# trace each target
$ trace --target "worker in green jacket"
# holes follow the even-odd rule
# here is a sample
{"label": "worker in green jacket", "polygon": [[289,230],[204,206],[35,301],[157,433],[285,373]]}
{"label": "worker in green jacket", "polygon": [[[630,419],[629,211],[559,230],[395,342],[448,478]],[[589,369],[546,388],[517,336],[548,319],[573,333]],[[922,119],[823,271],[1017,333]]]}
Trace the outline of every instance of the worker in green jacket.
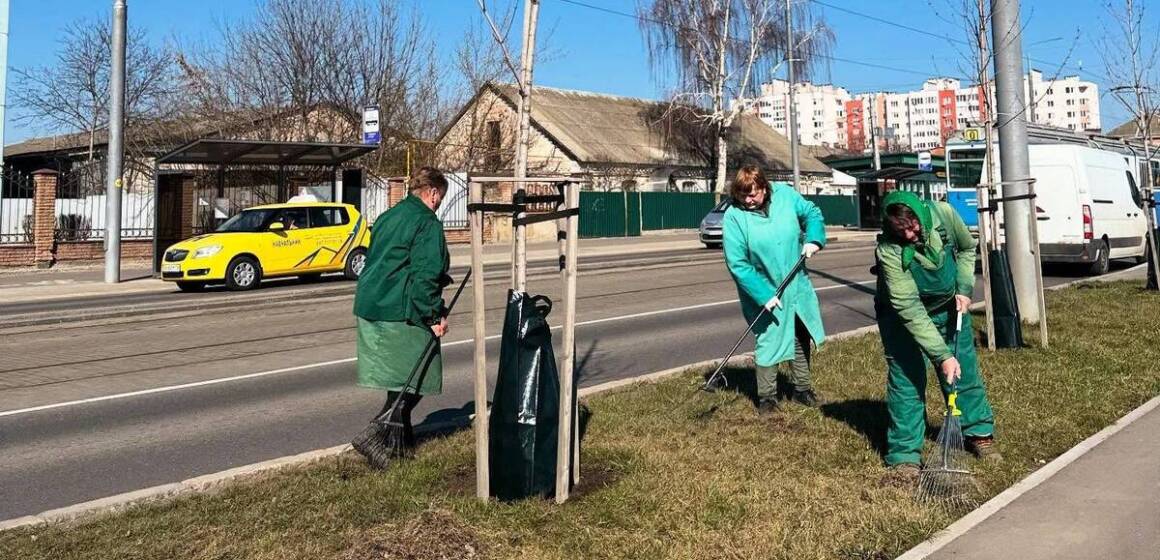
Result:
{"label": "worker in green jacket", "polygon": [[[825,337],[817,295],[805,271],[799,273],[790,281],[781,299],[775,297],[776,289],[802,255],[810,258],[825,245],[826,237],[823,215],[815,205],[804,199],[793,187],[783,182],[770,183],[757,166],[746,166],[739,170],[731,187],[732,205],[726,210],[723,220],[723,241],[726,264],[737,286],[743,314],[747,322],[752,322],[764,308],[767,312],[754,327],[758,413],[767,414],[777,410],[779,396],[812,407],[818,405],[819,398],[813,387],[810,368],[811,343],[820,345]],[[788,381],[777,372],[777,365],[784,362],[790,362],[790,375]]]}
{"label": "worker in green jacket", "polygon": [[[993,442],[993,415],[979,372],[969,311],[975,281],[976,244],[964,222],[950,206],[943,202],[924,202],[912,193],[894,190],[883,199],[883,233],[879,236],[876,252],[878,275],[875,303],[878,323],[888,366],[887,405],[889,416],[886,462],[891,469],[905,477],[917,476],[925,431],[925,400],[928,363],[936,366],[944,401],[953,386],[958,392],[957,402],[968,449],[977,456],[991,460],[1001,460]],[[963,315],[962,329],[956,340],[952,340],[958,313]]]}
{"label": "worker in green jacket", "polygon": [[[438,342],[449,330],[441,291],[452,281],[448,275],[450,260],[442,223],[435,213],[447,192],[448,182],[438,169],[423,166],[410,180],[408,196],[377,218],[373,227],[365,267],[359,279],[354,300],[354,313],[357,318],[358,385],[388,391],[388,399],[377,417],[386,412],[398,398],[404,399],[396,411],[397,419],[405,426],[405,444],[412,449],[415,443],[410,414],[423,396],[440,394],[442,390],[442,358]],[[414,381],[403,391],[407,378],[421,359],[423,364]],[[425,353],[434,336],[436,343]]]}

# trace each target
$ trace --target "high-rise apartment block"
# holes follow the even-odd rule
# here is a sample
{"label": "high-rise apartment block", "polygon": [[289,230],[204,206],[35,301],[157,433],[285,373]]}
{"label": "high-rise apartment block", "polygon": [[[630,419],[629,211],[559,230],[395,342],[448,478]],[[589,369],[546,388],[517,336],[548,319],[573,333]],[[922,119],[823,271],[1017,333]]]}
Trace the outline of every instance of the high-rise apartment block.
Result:
{"label": "high-rise apartment block", "polygon": [[[799,139],[802,145],[829,146],[858,154],[870,149],[872,138],[878,142],[880,149],[891,151],[921,151],[943,146],[950,135],[970,125],[982,122],[981,87],[974,85],[963,86],[959,79],[936,78],[925,81],[920,90],[900,93],[878,92],[852,94],[838,86],[801,83],[795,85]],[[1074,76],[1045,81],[1041,72],[1032,70],[1024,81],[1025,98],[1030,102],[1029,121],[1077,131],[1100,131],[1100,123],[1098,86]],[[788,134],[788,82],[777,80],[762,86],[761,97],[741,101],[747,108],[782,134]]]}

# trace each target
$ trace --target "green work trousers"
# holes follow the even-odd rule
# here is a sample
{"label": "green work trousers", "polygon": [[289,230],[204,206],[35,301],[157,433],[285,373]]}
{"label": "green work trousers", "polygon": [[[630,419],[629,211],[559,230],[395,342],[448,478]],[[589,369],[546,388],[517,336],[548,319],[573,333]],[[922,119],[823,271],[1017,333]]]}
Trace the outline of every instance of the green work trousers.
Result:
{"label": "green work trousers", "polygon": [[[910,333],[901,323],[897,315],[889,311],[879,311],[879,324],[888,366],[887,403],[889,419],[885,462],[889,465],[920,462],[926,426],[925,419],[925,402],[927,375],[931,365]],[[970,314],[963,316],[963,325],[955,345],[955,354],[961,366],[962,375],[955,385],[958,395],[956,404],[962,413],[961,420],[965,436],[988,436],[993,434],[993,415],[979,371]],[[930,314],[933,322],[946,341],[953,333],[956,314],[952,304]],[[945,411],[947,395],[952,389],[936,370],[943,398],[939,411],[940,415]]]}
{"label": "green work trousers", "polygon": [[[758,397],[765,399],[775,399],[779,393],[787,393],[792,385],[792,391],[803,391],[812,389],[810,366],[811,334],[800,320],[795,324],[794,349],[794,357],[790,364],[790,375],[787,383],[779,383],[778,365],[768,366],[756,366],[756,376]],[[779,392],[779,384],[783,386],[783,390]]]}

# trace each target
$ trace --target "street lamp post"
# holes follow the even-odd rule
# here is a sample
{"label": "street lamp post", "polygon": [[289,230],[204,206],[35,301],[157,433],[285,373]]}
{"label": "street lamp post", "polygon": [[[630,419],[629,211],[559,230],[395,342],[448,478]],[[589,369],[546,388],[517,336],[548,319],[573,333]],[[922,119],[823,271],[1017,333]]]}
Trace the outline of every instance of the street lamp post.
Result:
{"label": "street lamp post", "polygon": [[105,272],[104,279],[106,283],[120,283],[121,224],[121,197],[123,185],[122,173],[124,150],[123,144],[124,128],[126,25],[126,0],[115,0],[113,7],[113,23],[110,84],[108,157],[106,184],[105,263]]}

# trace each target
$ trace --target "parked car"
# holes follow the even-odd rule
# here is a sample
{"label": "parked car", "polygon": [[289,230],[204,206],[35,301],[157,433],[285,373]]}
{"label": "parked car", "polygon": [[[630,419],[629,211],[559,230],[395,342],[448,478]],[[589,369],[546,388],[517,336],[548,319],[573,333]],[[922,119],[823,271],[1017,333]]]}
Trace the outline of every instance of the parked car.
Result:
{"label": "parked car", "polygon": [[230,290],[248,290],[257,287],[264,278],[294,276],[312,279],[330,272],[342,272],[348,279],[357,279],[364,268],[369,237],[369,229],[359,212],[349,204],[308,202],[259,206],[244,210],[226,221],[213,233],[196,236],[173,245],[165,251],[161,267],[162,280],[175,282],[183,291],[196,291],[211,283],[224,283]]}
{"label": "parked car", "polygon": [[723,242],[722,229],[722,223],[725,212],[729,205],[730,199],[726,197],[704,217],[700,225],[699,230],[700,241],[708,248],[712,249],[721,248]]}
{"label": "parked car", "polygon": [[1036,179],[1035,188],[1037,195],[1035,202],[1041,258],[1044,262],[1077,263],[1088,265],[1092,274],[1099,275],[1108,272],[1110,259],[1133,259],[1139,261],[1145,257],[1147,226],[1143,195],[1137,184],[1132,167],[1121,155],[1110,151],[1075,145],[1029,145],[1030,175]]}

